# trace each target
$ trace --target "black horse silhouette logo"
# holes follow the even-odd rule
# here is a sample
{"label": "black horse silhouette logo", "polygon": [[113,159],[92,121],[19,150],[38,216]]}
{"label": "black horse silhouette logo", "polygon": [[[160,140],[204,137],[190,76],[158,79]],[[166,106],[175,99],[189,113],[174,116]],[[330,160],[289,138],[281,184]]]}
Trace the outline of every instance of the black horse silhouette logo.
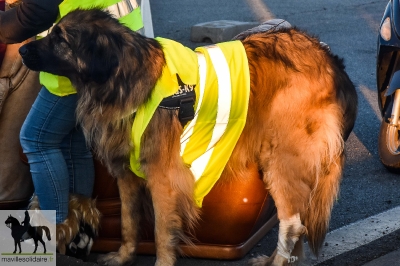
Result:
{"label": "black horse silhouette logo", "polygon": [[43,240],[43,234],[45,233],[49,241],[51,240],[50,231],[47,226],[30,226],[30,217],[28,211],[25,211],[25,216],[24,220],[21,224],[16,218],[10,215],[5,222],[6,226],[11,229],[11,234],[14,239],[15,248],[13,253],[16,253],[17,249],[17,244],[19,248],[19,253],[21,253],[21,242],[28,239],[33,239],[35,244],[35,248],[33,252],[35,254],[38,246],[38,240],[42,243],[44,249],[44,253],[46,253],[46,246]]}

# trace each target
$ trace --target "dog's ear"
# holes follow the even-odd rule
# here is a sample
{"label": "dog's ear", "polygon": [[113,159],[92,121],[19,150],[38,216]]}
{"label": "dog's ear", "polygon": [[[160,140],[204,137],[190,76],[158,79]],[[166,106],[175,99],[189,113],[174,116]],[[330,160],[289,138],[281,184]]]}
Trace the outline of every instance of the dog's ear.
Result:
{"label": "dog's ear", "polygon": [[98,41],[93,47],[92,56],[91,60],[89,64],[89,74],[92,80],[100,84],[105,83],[111,76],[115,71],[119,63],[117,56],[108,48],[107,50],[107,46],[102,43]]}

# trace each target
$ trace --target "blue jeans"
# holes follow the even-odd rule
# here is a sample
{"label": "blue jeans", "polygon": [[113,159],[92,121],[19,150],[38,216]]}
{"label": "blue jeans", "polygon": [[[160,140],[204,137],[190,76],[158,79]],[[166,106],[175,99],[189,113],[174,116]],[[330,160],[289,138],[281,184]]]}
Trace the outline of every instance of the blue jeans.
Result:
{"label": "blue jeans", "polygon": [[38,197],[41,209],[46,210],[56,210],[56,223],[62,223],[66,218],[68,214],[68,204],[70,192],[81,194],[91,198],[94,182],[94,170],[92,154],[86,144],[82,129],[76,122],[75,112],[77,100],[77,94],[61,97],[51,94],[47,89],[43,87],[35,101],[21,129],[20,135],[20,139],[23,151],[27,156],[35,189],[35,193]]}

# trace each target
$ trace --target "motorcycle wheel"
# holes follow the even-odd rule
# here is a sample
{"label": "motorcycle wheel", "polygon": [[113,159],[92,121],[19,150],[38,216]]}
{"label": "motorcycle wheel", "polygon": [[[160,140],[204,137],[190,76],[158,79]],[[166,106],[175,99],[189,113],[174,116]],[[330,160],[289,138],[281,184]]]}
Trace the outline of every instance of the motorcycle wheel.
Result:
{"label": "motorcycle wheel", "polygon": [[400,145],[400,141],[399,137],[400,133],[399,130],[394,129],[390,134],[392,139],[390,140],[388,138],[389,123],[387,123],[384,118],[381,124],[378,141],[378,146],[379,156],[382,163],[390,172],[396,173],[400,173],[400,147],[398,154],[395,152],[389,150],[388,145],[388,141],[390,141],[390,145],[398,147],[397,144]]}

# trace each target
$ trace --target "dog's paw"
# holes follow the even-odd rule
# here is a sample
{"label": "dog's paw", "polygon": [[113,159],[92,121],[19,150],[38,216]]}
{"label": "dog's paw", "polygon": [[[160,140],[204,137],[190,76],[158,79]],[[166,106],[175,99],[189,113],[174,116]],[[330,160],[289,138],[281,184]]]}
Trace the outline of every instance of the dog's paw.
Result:
{"label": "dog's paw", "polygon": [[113,252],[103,255],[99,255],[97,261],[99,265],[110,266],[126,266],[131,265],[134,261],[134,257],[125,257],[121,256],[118,252]]}
{"label": "dog's paw", "polygon": [[289,265],[292,266],[299,265],[297,260],[291,259],[289,260],[275,253],[273,253],[271,257],[265,256],[265,255],[254,258],[249,260],[248,263],[249,266],[285,266]]}
{"label": "dog's paw", "polygon": [[273,259],[267,256],[263,255],[264,256],[259,256],[255,258],[249,260],[247,264],[249,266],[267,266],[271,265]]}

